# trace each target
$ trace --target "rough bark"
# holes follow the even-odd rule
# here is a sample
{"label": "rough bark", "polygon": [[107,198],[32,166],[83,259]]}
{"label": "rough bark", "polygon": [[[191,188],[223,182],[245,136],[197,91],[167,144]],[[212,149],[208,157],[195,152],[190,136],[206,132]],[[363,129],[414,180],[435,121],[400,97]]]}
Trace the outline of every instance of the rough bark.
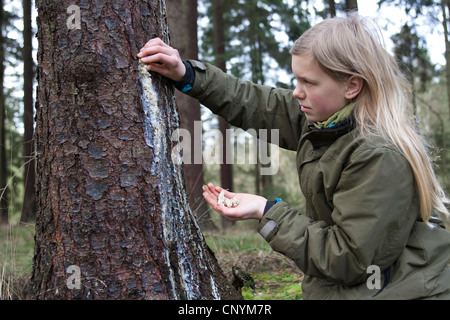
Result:
{"label": "rough bark", "polygon": [[21,221],[26,222],[35,221],[35,171],[34,148],[34,116],[33,93],[34,71],[34,64],[32,54],[32,25],[31,20],[32,4],[32,0],[23,0],[24,22],[24,29],[23,33],[24,39],[23,57],[24,63],[24,130],[24,151],[23,158],[25,162],[24,189],[24,199],[22,208]]}
{"label": "rough bark", "polygon": [[[37,152],[37,203],[36,240],[32,282],[33,291],[37,299],[231,299],[240,297],[227,281],[213,254],[209,249],[190,209],[183,187],[181,168],[171,161],[171,134],[179,122],[174,103],[172,85],[157,75],[146,72],[135,57],[140,49],[152,35],[168,40],[164,0],[132,0],[111,2],[102,0],[80,1],[81,29],[70,29],[65,25],[70,16],[66,9],[74,3],[68,0],[37,0],[39,49],[38,55]],[[79,289],[74,278],[80,270]]]}
{"label": "rough bark", "polygon": [[6,149],[6,107],[4,89],[4,70],[5,52],[4,48],[5,44],[3,33],[4,9],[3,10],[4,1],[0,0],[0,225],[2,224],[7,225],[9,220],[8,217],[8,200],[7,179],[8,175]]}

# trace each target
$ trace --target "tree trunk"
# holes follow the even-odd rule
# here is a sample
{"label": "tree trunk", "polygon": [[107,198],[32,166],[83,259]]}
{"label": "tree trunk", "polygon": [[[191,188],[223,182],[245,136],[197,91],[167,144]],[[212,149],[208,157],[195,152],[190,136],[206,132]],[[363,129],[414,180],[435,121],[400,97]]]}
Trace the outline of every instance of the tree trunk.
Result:
{"label": "tree trunk", "polygon": [[[224,12],[223,5],[223,0],[213,0],[212,2],[214,19],[214,45],[215,63],[217,67],[226,72],[225,48],[224,17],[223,16]],[[232,164],[226,161],[227,149],[227,145],[234,147],[234,144],[227,143],[227,141],[223,140],[222,147],[222,162],[220,166],[221,187],[233,193],[233,185]],[[227,121],[218,115],[219,125],[219,130],[223,138],[223,139],[227,139],[227,131],[230,127]],[[221,219],[222,229],[227,229],[233,226],[234,222],[229,220],[222,216]]]}
{"label": "tree trunk", "polygon": [[358,11],[358,5],[357,0],[346,0],[345,2],[346,6],[345,11],[348,12],[354,11]]}
{"label": "tree trunk", "polygon": [[335,17],[336,15],[336,10],[335,1],[333,0],[328,0],[329,12],[330,17]]}
{"label": "tree trunk", "polygon": [[4,224],[8,224],[8,200],[7,179],[8,175],[6,149],[6,108],[4,84],[4,73],[5,69],[4,65],[5,57],[5,39],[3,33],[3,21],[5,20],[4,13],[4,1],[0,0],[0,225]]}
{"label": "tree trunk", "polygon": [[446,72],[446,76],[447,84],[446,82],[447,100],[447,105],[449,112],[449,120],[450,118],[450,50],[449,31],[448,26],[449,20],[449,16],[447,13],[447,9],[450,13],[449,3],[448,0],[442,0],[441,2],[441,6],[443,17],[443,23],[445,43],[445,51],[446,67],[445,65]]}
{"label": "tree trunk", "polygon": [[110,2],[99,0],[82,1],[80,9],[68,0],[38,0],[38,91],[36,136],[37,160],[37,206],[35,255],[33,262],[32,289],[37,299],[232,299],[241,297],[228,283],[213,254],[209,249],[189,207],[183,186],[181,167],[171,161],[172,148],[171,133],[180,124],[174,105],[174,91],[168,81],[155,74],[149,74],[136,58],[140,48],[154,35],[168,41],[165,6],[164,0],[129,0]]}
{"label": "tree trunk", "polygon": [[32,25],[31,21],[32,5],[32,0],[23,0],[24,24],[24,29],[23,33],[24,39],[23,57],[24,63],[24,146],[24,153],[23,157],[25,162],[24,189],[24,199],[22,208],[21,221],[26,222],[35,221],[35,171],[34,148],[34,116],[33,93],[34,70],[34,66],[32,54]]}
{"label": "tree trunk", "polygon": [[[197,0],[167,0],[167,8],[169,27],[171,38],[171,44],[179,51],[180,55],[183,59],[198,59],[198,51],[197,20],[198,16],[197,5]],[[191,208],[196,216],[202,230],[211,230],[216,228],[211,218],[208,206],[202,195],[203,193],[202,186],[205,184],[203,172],[203,163],[196,163],[191,158],[191,163],[183,163],[183,169],[186,186],[186,190]],[[201,139],[201,132],[196,132],[195,124],[201,121],[200,103],[195,99],[176,90],[175,92],[176,102],[180,119],[180,128],[188,130],[191,136],[191,150],[195,150],[195,143],[201,145],[202,141],[196,141],[196,139]]]}

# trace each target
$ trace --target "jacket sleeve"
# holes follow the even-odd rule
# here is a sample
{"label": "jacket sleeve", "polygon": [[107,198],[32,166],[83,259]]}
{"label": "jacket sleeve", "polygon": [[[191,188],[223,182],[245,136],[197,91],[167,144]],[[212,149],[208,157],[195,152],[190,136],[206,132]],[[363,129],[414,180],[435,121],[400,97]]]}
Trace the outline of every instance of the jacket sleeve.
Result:
{"label": "jacket sleeve", "polygon": [[284,203],[278,203],[269,210],[260,222],[259,231],[275,251],[282,253],[293,260],[305,274],[345,285],[352,285],[363,282],[367,277],[367,268],[371,265],[377,265],[382,271],[394,263],[404,250],[413,225],[417,217],[418,205],[415,183],[410,167],[406,160],[399,152],[392,150],[387,151],[383,148],[356,152],[344,170],[333,197],[333,206],[332,219],[334,224],[329,225],[323,221],[314,221]]}
{"label": "jacket sleeve", "polygon": [[248,82],[243,82],[225,73],[218,68],[210,64],[189,60],[195,71],[195,79],[193,87],[187,94],[197,99],[214,113],[222,117],[232,125],[246,130],[255,129],[258,134],[261,129],[267,129],[267,141],[271,142],[271,129],[278,130],[280,147],[291,150],[296,150],[299,142],[302,127],[301,122],[305,120],[298,103],[292,95],[292,91],[285,89],[277,89]]}

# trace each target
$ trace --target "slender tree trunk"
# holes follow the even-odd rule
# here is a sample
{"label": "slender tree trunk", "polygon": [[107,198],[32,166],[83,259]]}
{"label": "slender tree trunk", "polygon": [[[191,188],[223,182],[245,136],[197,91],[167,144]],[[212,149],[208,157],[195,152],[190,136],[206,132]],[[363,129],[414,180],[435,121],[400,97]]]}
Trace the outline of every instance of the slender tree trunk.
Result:
{"label": "slender tree trunk", "polygon": [[[250,20],[249,25],[250,34],[251,50],[252,80],[254,83],[261,84],[265,84],[265,79],[263,67],[263,55],[261,35],[262,32],[261,27],[261,21],[255,9],[249,18]],[[257,164],[255,169],[256,193],[264,195],[267,191],[271,189],[273,182],[272,176],[268,175],[261,175],[262,168],[267,167],[261,163],[259,155],[262,149],[271,150],[268,142],[261,140],[256,140],[257,146],[257,151],[256,158]],[[258,1],[254,1],[254,6],[258,7]]]}
{"label": "slender tree trunk", "polygon": [[[224,11],[223,6],[223,0],[213,0],[212,2],[214,19],[214,43],[215,63],[218,68],[225,72],[227,72],[225,56],[225,43],[224,22],[223,15]],[[219,123],[219,130],[223,138],[222,153],[222,163],[220,167],[221,187],[233,193],[233,183],[232,164],[226,162],[226,156],[228,151],[226,146],[231,144],[226,143],[227,136],[226,132],[230,127],[227,121],[223,117],[218,117]],[[221,216],[222,229],[227,229],[235,223]]]}
{"label": "slender tree trunk", "polygon": [[7,187],[8,177],[6,147],[6,106],[4,84],[4,75],[5,67],[4,69],[5,53],[5,41],[3,29],[4,29],[3,23],[4,19],[4,1],[2,0],[0,2],[0,224],[8,224],[8,192]]}
{"label": "slender tree trunk", "polygon": [[37,299],[232,299],[241,297],[228,283],[214,256],[207,246],[190,208],[183,188],[184,184],[180,166],[171,161],[172,150],[171,133],[179,124],[174,102],[174,91],[169,81],[155,74],[149,74],[136,58],[138,51],[151,37],[158,36],[168,42],[165,4],[164,0],[130,0],[107,2],[100,0],[83,1],[78,8],[69,0],[39,0],[38,5],[38,91],[36,136],[37,170],[37,206],[35,255],[33,262],[32,289]]}
{"label": "slender tree trunk", "polygon": [[24,63],[24,144],[24,152],[23,156],[25,163],[24,188],[24,199],[22,209],[21,221],[24,222],[35,221],[35,171],[34,148],[34,116],[33,93],[34,67],[32,52],[32,25],[31,21],[32,7],[32,0],[23,0],[24,24],[24,33],[23,31],[24,41],[23,55]]}
{"label": "slender tree trunk", "polygon": [[333,0],[328,0],[329,12],[330,17],[335,17],[336,15],[336,10],[335,1]]}
{"label": "slender tree trunk", "polygon": [[354,11],[358,11],[358,5],[357,0],[346,0],[345,3],[346,3],[346,7],[345,11],[347,12]]}
{"label": "slender tree trunk", "polygon": [[449,120],[450,118],[450,50],[449,31],[448,27],[449,19],[447,12],[448,10],[450,13],[450,7],[449,9],[450,3],[446,0],[442,0],[441,3],[442,12],[443,16],[443,23],[445,42],[445,53],[446,65],[447,95],[447,102],[449,113]]}
{"label": "slender tree trunk", "polygon": [[[180,52],[180,56],[184,59],[198,59],[198,47],[197,24],[198,15],[197,6],[197,0],[167,0],[167,7],[171,44]],[[208,206],[202,195],[203,193],[202,186],[205,184],[203,172],[203,163],[195,163],[192,158],[190,164],[183,164],[183,169],[186,186],[186,190],[191,208],[196,216],[202,230],[211,230],[216,228],[211,218]],[[189,131],[191,138],[191,150],[196,150],[195,145],[196,144],[201,146],[201,132],[196,132],[195,123],[200,124],[201,119],[200,104],[197,100],[176,90],[175,94],[180,120],[180,127]]]}

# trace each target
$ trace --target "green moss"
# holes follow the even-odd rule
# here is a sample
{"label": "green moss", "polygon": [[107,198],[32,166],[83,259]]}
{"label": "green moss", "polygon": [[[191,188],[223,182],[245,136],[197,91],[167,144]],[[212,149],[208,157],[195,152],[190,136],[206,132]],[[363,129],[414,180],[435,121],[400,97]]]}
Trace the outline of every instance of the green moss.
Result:
{"label": "green moss", "polygon": [[274,252],[269,245],[256,231],[249,228],[236,228],[238,229],[229,230],[225,233],[214,233],[206,235],[206,239],[207,243],[214,252],[223,270],[227,275],[230,280],[232,277],[231,272],[232,266],[238,266],[245,272],[250,274],[253,278],[255,282],[255,290],[247,287],[242,288],[242,294],[245,300],[297,300],[302,299],[302,291],[301,286],[302,278],[302,274],[292,261],[278,253]]}
{"label": "green moss", "polygon": [[255,281],[255,289],[247,288],[242,288],[242,295],[247,300],[302,300],[302,295],[301,282],[302,278],[295,274],[284,272],[279,274],[273,273],[268,273],[254,274],[252,275]]}

